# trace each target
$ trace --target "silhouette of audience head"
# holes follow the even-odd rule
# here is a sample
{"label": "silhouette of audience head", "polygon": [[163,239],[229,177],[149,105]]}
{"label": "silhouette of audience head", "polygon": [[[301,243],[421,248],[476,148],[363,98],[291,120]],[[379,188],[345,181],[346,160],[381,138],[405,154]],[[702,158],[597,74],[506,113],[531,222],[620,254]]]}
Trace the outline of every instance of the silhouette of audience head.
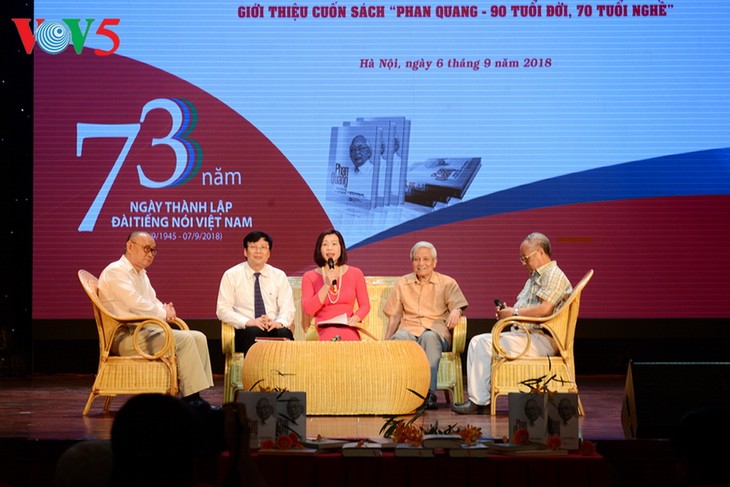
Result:
{"label": "silhouette of audience head", "polygon": [[207,434],[203,416],[197,411],[176,397],[160,394],[141,394],[128,400],[118,413],[112,425],[111,442],[114,464],[110,485],[115,486],[120,485],[151,486],[170,485],[181,486],[194,485],[196,462],[211,444],[211,435]]}
{"label": "silhouette of audience head", "polygon": [[119,411],[112,425],[111,440],[91,440],[80,442],[65,451],[57,463],[53,487],[155,487],[166,486],[185,487],[212,484],[219,475],[219,455],[225,448],[231,452],[231,462],[221,484],[225,487],[264,487],[266,483],[250,455],[248,421],[244,404],[228,403],[221,409],[206,407],[195,407],[175,397],[161,394],[141,394],[128,400]]}
{"label": "silhouette of audience head", "polygon": [[110,442],[106,440],[95,439],[82,441],[68,448],[57,461],[54,479],[54,487],[99,487],[106,486],[109,480],[113,462]]}

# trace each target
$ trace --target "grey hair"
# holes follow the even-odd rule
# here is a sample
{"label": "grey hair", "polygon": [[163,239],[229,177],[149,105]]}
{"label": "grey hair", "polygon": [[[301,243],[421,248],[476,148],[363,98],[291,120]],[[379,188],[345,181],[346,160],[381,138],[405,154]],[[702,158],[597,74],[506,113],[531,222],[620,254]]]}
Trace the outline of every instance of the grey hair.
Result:
{"label": "grey hair", "polygon": [[550,241],[547,236],[541,233],[537,232],[533,232],[525,237],[524,241],[528,241],[531,246],[537,246],[543,249],[546,255],[551,256],[551,245]]}
{"label": "grey hair", "polygon": [[412,260],[416,251],[420,248],[427,248],[430,250],[432,258],[435,260],[437,259],[437,253],[436,249],[432,243],[425,241],[420,241],[413,245],[410,251],[410,259]]}

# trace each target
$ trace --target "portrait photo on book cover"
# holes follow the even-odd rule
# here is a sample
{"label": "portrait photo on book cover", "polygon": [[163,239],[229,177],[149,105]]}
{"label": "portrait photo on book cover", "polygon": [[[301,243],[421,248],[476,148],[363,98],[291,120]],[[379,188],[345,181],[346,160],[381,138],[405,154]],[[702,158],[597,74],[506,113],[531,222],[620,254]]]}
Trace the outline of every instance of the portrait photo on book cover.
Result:
{"label": "portrait photo on book cover", "polygon": [[245,405],[248,417],[248,422],[250,433],[250,440],[249,444],[251,448],[258,448],[261,441],[275,439],[277,418],[276,409],[277,397],[275,392],[251,392],[238,390],[236,394],[236,401]]}
{"label": "portrait photo on book cover", "polygon": [[547,436],[547,417],[545,405],[545,396],[540,394],[514,393],[508,394],[510,438],[518,429],[526,429],[529,435],[530,441],[543,443]]}
{"label": "portrait photo on book cover", "polygon": [[364,125],[352,126],[347,122],[341,127],[333,127],[331,136],[330,153],[326,196],[328,200],[363,207],[368,209],[376,207],[378,202],[378,186],[380,174],[380,165],[382,158],[380,147],[382,130],[376,125]]}
{"label": "portrait photo on book cover", "polygon": [[306,438],[306,393],[302,391],[293,392],[291,391],[285,391],[278,394],[276,403],[277,411],[276,436],[287,435],[291,433],[296,433],[298,437],[302,439]]}

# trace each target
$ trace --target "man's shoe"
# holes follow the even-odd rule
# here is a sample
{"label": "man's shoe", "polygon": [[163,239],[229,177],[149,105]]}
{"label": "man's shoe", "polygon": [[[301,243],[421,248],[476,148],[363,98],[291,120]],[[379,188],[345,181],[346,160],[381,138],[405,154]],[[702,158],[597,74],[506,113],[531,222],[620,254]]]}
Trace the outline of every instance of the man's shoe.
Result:
{"label": "man's shoe", "polygon": [[426,399],[425,404],[426,402],[426,410],[437,410],[438,408],[437,402],[437,398],[436,394],[429,392]]}
{"label": "man's shoe", "polygon": [[489,404],[485,405],[478,405],[474,403],[470,400],[462,403],[452,405],[451,410],[456,413],[461,414],[490,414],[490,409]]}

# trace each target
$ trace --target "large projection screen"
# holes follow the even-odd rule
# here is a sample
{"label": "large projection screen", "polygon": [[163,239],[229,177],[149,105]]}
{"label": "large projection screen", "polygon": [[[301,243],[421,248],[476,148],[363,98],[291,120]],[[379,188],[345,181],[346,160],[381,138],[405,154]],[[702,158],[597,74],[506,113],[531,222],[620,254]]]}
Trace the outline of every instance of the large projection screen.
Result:
{"label": "large projection screen", "polygon": [[351,262],[369,275],[399,275],[411,272],[408,251],[417,240],[433,241],[439,252],[437,270],[457,278],[469,302],[469,317],[493,317],[493,298],[512,302],[527,277],[518,260],[518,244],[529,232],[540,231],[551,237],[555,259],[575,284],[590,268],[597,272],[583,298],[583,318],[716,318],[730,316],[727,288],[730,196],[730,8],[721,0],[624,1],[602,4],[591,0],[403,3],[375,2],[88,1],[36,0],[34,19],[13,19],[21,46],[34,56],[33,319],[89,319],[90,308],[75,275],[81,267],[96,274],[121,255],[128,232],[147,228],[161,250],[148,273],[162,301],[173,301],[185,319],[214,319],[218,285],[223,271],[242,260],[242,237],[251,230],[265,230],[275,239],[270,263],[296,276],[313,267],[314,240],[321,231],[334,227],[344,234]]}

